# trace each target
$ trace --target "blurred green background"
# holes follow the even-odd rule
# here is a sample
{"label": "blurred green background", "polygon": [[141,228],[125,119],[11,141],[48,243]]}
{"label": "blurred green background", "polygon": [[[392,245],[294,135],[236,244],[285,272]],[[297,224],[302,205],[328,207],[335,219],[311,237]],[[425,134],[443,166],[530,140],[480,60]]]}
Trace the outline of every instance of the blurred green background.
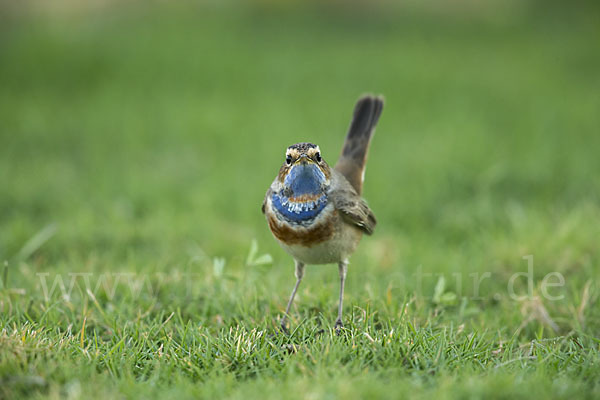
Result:
{"label": "blurred green background", "polygon": [[600,66],[598,12],[581,7],[554,8],[543,2],[429,3],[398,7],[388,4],[286,6],[271,4],[187,4],[93,3],[64,2],[25,9],[8,7],[1,28],[0,104],[1,164],[1,255],[8,260],[33,233],[49,222],[59,223],[59,233],[43,254],[54,260],[106,250],[148,248],[159,258],[169,258],[180,241],[197,240],[211,253],[227,254],[253,237],[280,257],[258,210],[265,190],[278,170],[286,145],[305,140],[319,143],[327,160],[335,163],[356,97],[365,92],[382,93],[388,100],[369,159],[365,196],[381,220],[377,237],[392,236],[399,247],[421,234],[429,240],[467,245],[491,231],[510,229],[511,217],[542,214],[552,236],[553,216],[580,208],[597,210],[600,179],[598,175]]}
{"label": "blurred green background", "polygon": [[[600,228],[600,15],[597,3],[524,1],[381,2],[200,2],[80,2],[76,1],[2,3],[0,22],[0,260],[6,260],[7,286],[26,291],[12,300],[25,302],[42,300],[37,273],[104,272],[169,273],[187,268],[196,253],[225,259],[224,273],[231,279],[225,292],[213,292],[218,271],[207,261],[193,266],[200,276],[193,282],[199,292],[182,294],[180,282],[160,294],[160,307],[182,309],[197,323],[216,327],[234,325],[248,316],[275,320],[293,283],[292,260],[275,243],[259,210],[263,196],[283,160],[286,146],[303,140],[318,143],[327,162],[335,164],[356,98],[366,92],[385,95],[386,103],[370,152],[364,194],[380,223],[374,236],[364,239],[351,264],[347,291],[348,306],[369,304],[393,319],[406,299],[415,299],[414,319],[426,318],[437,308],[429,301],[437,280],[433,277],[418,287],[414,273],[419,269],[446,276],[446,290],[459,296],[474,296],[469,273],[490,271],[494,279],[482,283],[480,301],[469,303],[471,314],[450,307],[444,318],[486,329],[505,329],[532,338],[544,323],[543,318],[522,330],[527,311],[505,296],[509,275],[526,270],[525,255],[535,256],[535,286],[550,270],[564,274],[567,285],[555,291],[566,298],[544,305],[563,333],[576,328],[593,335],[600,326],[598,313],[591,306],[578,313],[583,297],[597,299]],[[333,317],[337,286],[335,268],[309,268],[298,308],[301,317],[320,312]],[[249,267],[246,258],[252,241],[256,239],[260,254],[271,253],[273,265]],[[115,312],[127,318],[146,303],[118,305]],[[54,322],[64,327],[72,321],[65,315]],[[465,278],[461,288],[455,283],[452,272]],[[592,282],[591,295],[583,293],[587,282]],[[257,308],[243,310],[250,298]]]}

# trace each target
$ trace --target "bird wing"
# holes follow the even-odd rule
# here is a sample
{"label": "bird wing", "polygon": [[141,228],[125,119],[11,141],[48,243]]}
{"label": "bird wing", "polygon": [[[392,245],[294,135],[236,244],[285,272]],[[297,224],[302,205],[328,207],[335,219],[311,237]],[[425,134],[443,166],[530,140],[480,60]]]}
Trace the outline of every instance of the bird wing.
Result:
{"label": "bird wing", "polygon": [[344,220],[348,223],[356,226],[365,232],[366,234],[371,235],[373,232],[377,222],[375,216],[365,201],[365,200],[360,197],[352,187],[348,184],[349,188],[343,188],[332,190],[329,194],[329,198],[333,203],[335,207],[341,214]]}

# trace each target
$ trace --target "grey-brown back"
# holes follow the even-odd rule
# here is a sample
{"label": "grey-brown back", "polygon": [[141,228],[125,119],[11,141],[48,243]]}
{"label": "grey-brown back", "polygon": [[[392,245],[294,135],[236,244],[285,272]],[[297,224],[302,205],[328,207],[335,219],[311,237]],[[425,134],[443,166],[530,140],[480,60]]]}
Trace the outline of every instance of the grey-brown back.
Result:
{"label": "grey-brown back", "polygon": [[355,105],[353,117],[340,157],[334,169],[342,173],[359,194],[362,192],[363,174],[367,159],[368,148],[377,123],[382,111],[384,102],[382,97],[367,95],[360,98]]}

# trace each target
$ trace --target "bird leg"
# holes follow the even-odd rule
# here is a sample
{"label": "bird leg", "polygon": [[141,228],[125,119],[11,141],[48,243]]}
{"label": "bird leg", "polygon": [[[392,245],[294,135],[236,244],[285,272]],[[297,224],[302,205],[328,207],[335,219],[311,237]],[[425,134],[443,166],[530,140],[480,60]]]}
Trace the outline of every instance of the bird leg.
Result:
{"label": "bird leg", "polygon": [[340,290],[338,310],[338,316],[335,325],[336,332],[339,333],[341,328],[343,327],[342,317],[343,301],[344,289],[348,263],[345,259],[338,264],[340,280]]}
{"label": "bird leg", "polygon": [[285,313],[282,318],[281,327],[284,332],[287,332],[286,324],[286,320],[298,288],[303,277],[304,273],[304,264],[297,261],[295,263],[295,270],[296,282],[288,302]]}

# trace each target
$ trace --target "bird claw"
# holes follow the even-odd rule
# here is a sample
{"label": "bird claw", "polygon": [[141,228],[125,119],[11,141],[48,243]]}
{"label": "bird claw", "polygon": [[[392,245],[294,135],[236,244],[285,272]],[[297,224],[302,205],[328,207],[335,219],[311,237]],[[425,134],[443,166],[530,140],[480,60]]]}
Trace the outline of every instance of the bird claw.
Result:
{"label": "bird claw", "polygon": [[341,335],[341,331],[344,327],[342,321],[339,319],[337,319],[335,325],[335,331],[337,336]]}

